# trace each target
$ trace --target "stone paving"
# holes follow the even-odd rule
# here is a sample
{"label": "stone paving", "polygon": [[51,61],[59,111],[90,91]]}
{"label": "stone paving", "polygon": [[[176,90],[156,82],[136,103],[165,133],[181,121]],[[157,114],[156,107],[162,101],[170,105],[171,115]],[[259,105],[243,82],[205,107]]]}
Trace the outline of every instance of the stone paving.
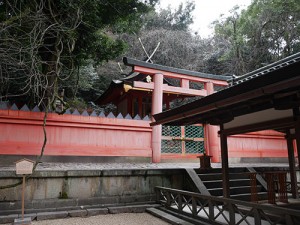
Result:
{"label": "stone paving", "polygon": [[[82,170],[113,170],[136,169],[168,169],[189,168],[198,168],[200,167],[199,163],[190,162],[186,163],[177,162],[171,163],[56,163],[42,162],[37,167],[37,171],[59,171]],[[234,163],[229,165],[229,167],[288,167],[288,163]],[[0,166],[1,171],[11,171],[15,170],[15,165],[3,167]],[[212,168],[221,168],[221,163],[212,163]]]}

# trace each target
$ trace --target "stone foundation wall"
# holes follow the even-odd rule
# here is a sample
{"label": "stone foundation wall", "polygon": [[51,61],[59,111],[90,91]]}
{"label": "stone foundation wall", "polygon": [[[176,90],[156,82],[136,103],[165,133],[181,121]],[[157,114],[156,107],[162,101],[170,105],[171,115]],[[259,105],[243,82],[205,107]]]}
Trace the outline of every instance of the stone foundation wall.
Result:
{"label": "stone foundation wall", "polygon": [[[92,205],[122,204],[155,201],[154,186],[161,186],[182,189],[184,176],[184,170],[179,170],[157,169],[155,170],[113,170],[91,171],[37,171],[26,183],[25,200],[26,209],[35,208],[52,208],[72,206]],[[0,210],[11,210],[20,209],[21,191],[22,185],[18,187],[0,190]],[[14,171],[0,171],[0,180],[1,186],[11,184],[21,180],[16,176]]]}

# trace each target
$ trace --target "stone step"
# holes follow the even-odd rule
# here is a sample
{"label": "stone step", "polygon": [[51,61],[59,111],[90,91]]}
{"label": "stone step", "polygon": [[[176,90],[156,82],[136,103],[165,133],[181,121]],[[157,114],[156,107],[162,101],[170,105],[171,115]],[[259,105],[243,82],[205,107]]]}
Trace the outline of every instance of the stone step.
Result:
{"label": "stone step", "polygon": [[[229,168],[229,180],[230,194],[232,198],[241,200],[246,201],[251,201],[251,189],[250,174],[249,169],[240,167],[241,168]],[[216,169],[212,169],[204,171],[200,169],[196,169],[197,175],[199,178],[199,180],[206,189],[207,192],[213,196],[223,196],[223,190],[222,171],[221,167]],[[256,189],[258,193],[258,199],[259,201],[267,199],[267,195],[264,187],[260,182],[257,182],[257,186]]]}
{"label": "stone step", "polygon": [[[222,173],[211,173],[209,174],[198,174],[199,178],[203,181],[221,180],[222,180]],[[241,172],[239,173],[230,173],[229,175],[229,179],[233,180],[236,179],[249,179],[249,173],[245,172]]]}
{"label": "stone step", "polygon": [[[234,187],[245,186],[249,186],[250,184],[250,180],[248,179],[237,179],[233,180],[230,180],[229,183],[230,188]],[[207,189],[222,188],[223,181],[221,180],[215,180],[211,181],[203,181],[203,183],[206,187]]]}
{"label": "stone step", "polygon": [[[251,187],[249,186],[241,186],[237,187],[230,187],[230,194],[233,195],[242,194],[251,193]],[[213,189],[208,189],[209,193],[214,196],[223,196],[223,188],[211,188]],[[263,186],[259,185],[256,188],[257,192],[261,192],[263,188],[261,187]]]}
{"label": "stone step", "polygon": [[[221,175],[222,171],[222,168],[214,168],[210,169],[204,169],[206,170],[200,169],[195,169],[196,173],[201,174],[207,174],[220,173]],[[248,168],[240,167],[237,167],[233,168],[229,168],[229,173],[237,173],[250,172],[246,169]]]}
{"label": "stone step", "polygon": [[[231,195],[230,198],[243,201],[251,201],[251,193],[247,193],[243,194]],[[257,193],[258,201],[262,201],[268,199],[268,197],[267,192],[259,192]]]}

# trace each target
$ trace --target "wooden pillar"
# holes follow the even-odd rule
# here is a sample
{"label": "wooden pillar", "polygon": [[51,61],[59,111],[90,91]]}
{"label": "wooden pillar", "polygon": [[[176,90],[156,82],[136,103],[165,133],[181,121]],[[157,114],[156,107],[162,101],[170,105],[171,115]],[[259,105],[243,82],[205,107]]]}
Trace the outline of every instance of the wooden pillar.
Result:
{"label": "wooden pillar", "polygon": [[[152,115],[162,112],[163,96],[163,74],[155,74],[153,79],[154,83],[154,89],[152,95]],[[162,133],[161,135],[162,130],[162,126],[161,125],[157,125],[152,127],[152,163],[156,163],[160,162],[161,158],[161,139]]]}
{"label": "wooden pillar", "polygon": [[288,152],[289,167],[290,173],[291,186],[291,190],[293,198],[297,198],[299,197],[297,187],[297,178],[295,170],[295,162],[294,151],[293,140],[290,135],[290,131],[289,129],[286,133],[286,137]]}
{"label": "wooden pillar", "polygon": [[220,127],[220,135],[221,151],[221,155],[222,173],[222,177],[223,193],[223,197],[228,198],[230,197],[229,178],[229,173],[228,154],[228,150],[227,139],[227,135],[223,133],[223,124],[221,124]]}
{"label": "wooden pillar", "polygon": [[189,80],[183,79],[181,79],[180,82],[181,82],[181,86],[182,88],[186,88],[189,89]]}
{"label": "wooden pillar", "polygon": [[[206,148],[206,154],[212,156],[211,158],[212,162],[220,162],[220,157],[219,159],[220,151],[220,144],[218,136],[218,132],[219,128],[218,126],[209,125],[205,125],[205,133],[206,135],[205,140],[207,143],[205,144]],[[207,95],[213,94],[214,92],[214,87],[212,82],[208,82],[206,83],[205,84],[205,88],[207,92]]]}
{"label": "wooden pillar", "polygon": [[293,108],[293,112],[295,121],[295,133],[296,139],[295,137],[296,141],[297,154],[298,162],[298,166],[300,169],[300,117],[299,108],[295,108],[294,110]]}
{"label": "wooden pillar", "polygon": [[296,143],[297,153],[298,164],[298,168],[300,168],[299,164],[300,166],[300,123],[297,121],[295,128]]}

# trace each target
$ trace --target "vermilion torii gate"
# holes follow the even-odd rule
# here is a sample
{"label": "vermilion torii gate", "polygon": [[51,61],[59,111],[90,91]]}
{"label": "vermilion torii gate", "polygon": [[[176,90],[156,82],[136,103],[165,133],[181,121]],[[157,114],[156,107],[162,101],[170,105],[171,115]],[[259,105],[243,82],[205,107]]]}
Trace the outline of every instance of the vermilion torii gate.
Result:
{"label": "vermilion torii gate", "polygon": [[[227,80],[232,77],[227,76],[215,75],[191,71],[154,64],[128,58],[123,58],[124,64],[132,67],[132,71],[125,78],[118,80],[114,80],[106,91],[95,103],[102,105],[112,103],[117,106],[118,113],[122,113],[124,115],[129,114],[133,117],[137,114],[142,117],[149,116],[162,112],[164,108],[168,110],[171,106],[173,100],[178,99],[194,98],[196,97],[200,98],[214,93],[217,88],[225,88],[228,84]],[[206,147],[207,154],[218,157],[219,153],[217,127],[209,125],[205,127]],[[162,129],[161,124],[152,128],[152,162],[160,162],[161,158],[161,149]]]}

